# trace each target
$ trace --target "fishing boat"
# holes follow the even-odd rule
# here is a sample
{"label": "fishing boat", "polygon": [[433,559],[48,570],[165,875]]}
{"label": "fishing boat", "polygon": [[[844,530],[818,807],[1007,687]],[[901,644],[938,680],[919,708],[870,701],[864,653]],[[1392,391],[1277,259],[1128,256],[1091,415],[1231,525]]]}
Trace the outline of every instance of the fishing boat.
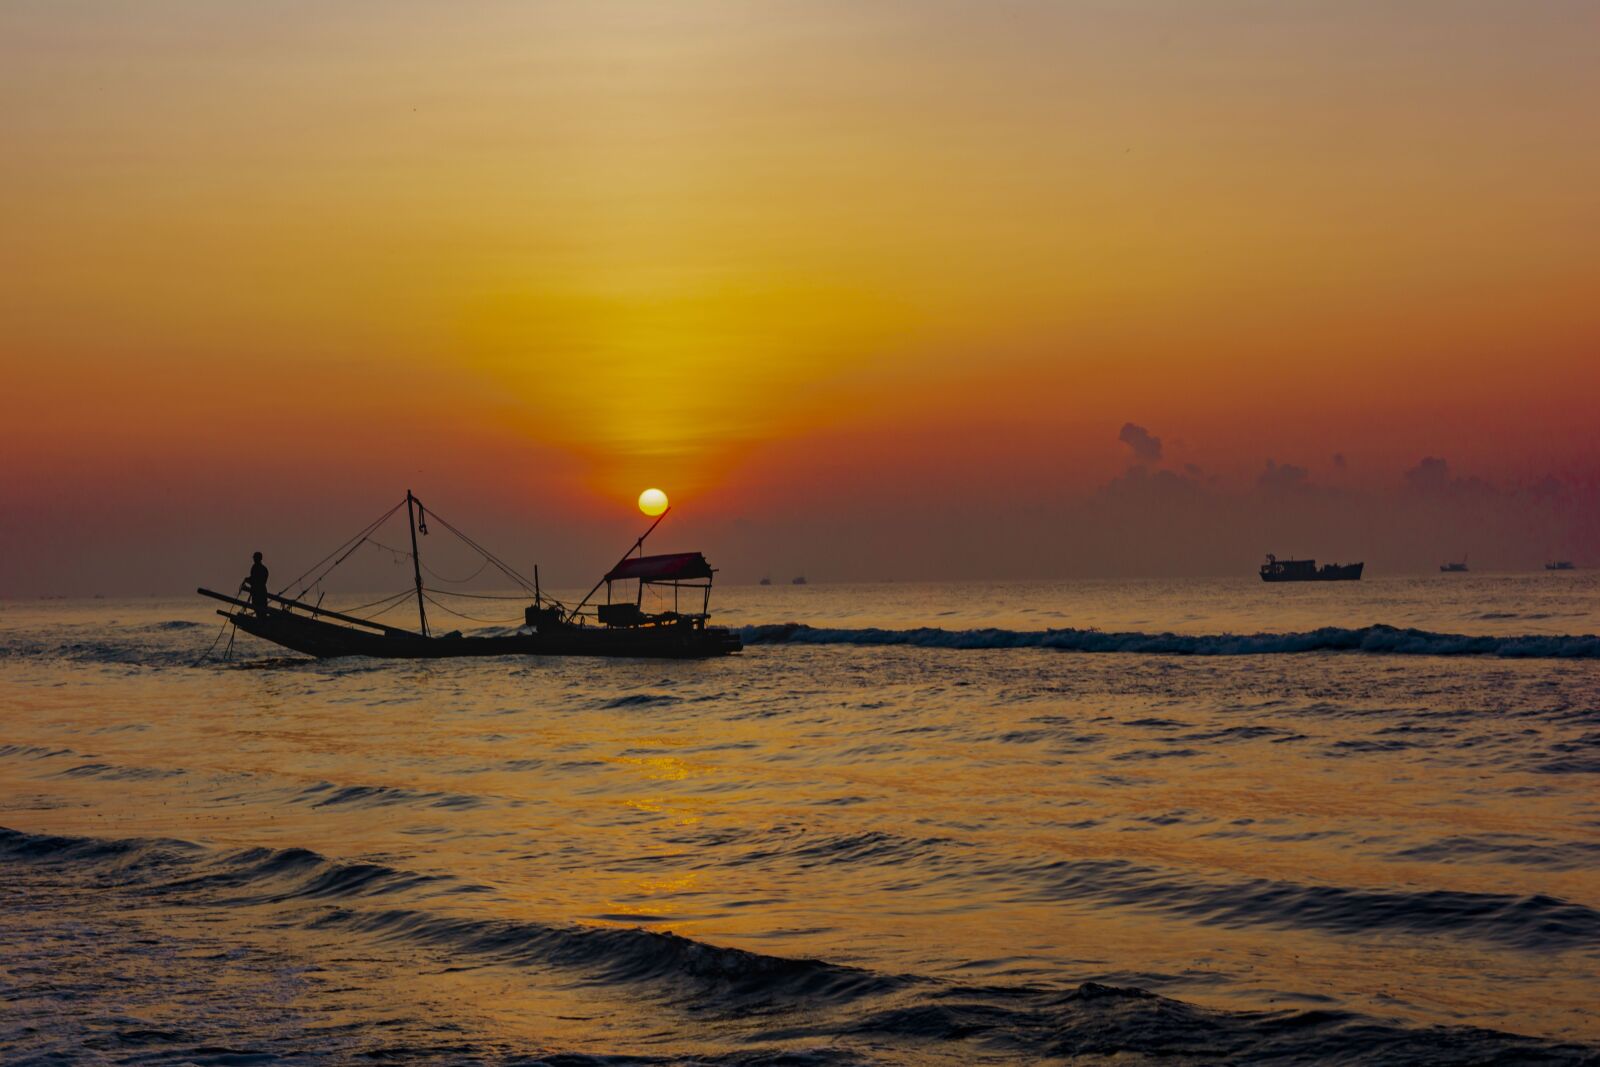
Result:
{"label": "fishing boat", "polygon": [[[408,489],[405,499],[280,592],[254,591],[248,600],[200,587],[198,594],[229,604],[217,612],[238,629],[297,652],[320,658],[351,656],[394,658],[434,658],[518,655],[570,655],[696,659],[741,652],[740,636],[723,627],[709,625],[709,599],[715,571],[699,551],[643,556],[642,545],[668,513],[664,511],[573,609],[541,592],[536,568],[531,582],[421,503]],[[482,634],[436,633],[429,622],[428,603],[449,611],[433,594],[450,595],[424,585],[417,537],[427,535],[429,518],[457,537],[522,591],[509,597],[459,593],[452,595],[533,601],[524,608],[522,625],[509,632]],[[400,598],[416,597],[418,627],[414,630],[308,601],[303,598],[404,506],[409,526],[414,588],[375,604],[390,610]],[[645,611],[646,591],[672,601],[669,610]],[[603,585],[607,601],[586,610]],[[616,597],[619,586],[625,594],[632,585],[633,599]],[[302,588],[295,597],[283,595],[298,584]]]}
{"label": "fishing boat", "polygon": [[1259,570],[1261,580],[1268,582],[1286,582],[1359,580],[1364,567],[1364,562],[1349,564],[1325,564],[1318,568],[1314,559],[1298,560],[1280,560],[1274,555],[1269,553]]}
{"label": "fishing boat", "polygon": [[1458,562],[1448,562],[1441,564],[1439,570],[1443,573],[1465,573],[1469,571],[1465,555],[1462,560]]}

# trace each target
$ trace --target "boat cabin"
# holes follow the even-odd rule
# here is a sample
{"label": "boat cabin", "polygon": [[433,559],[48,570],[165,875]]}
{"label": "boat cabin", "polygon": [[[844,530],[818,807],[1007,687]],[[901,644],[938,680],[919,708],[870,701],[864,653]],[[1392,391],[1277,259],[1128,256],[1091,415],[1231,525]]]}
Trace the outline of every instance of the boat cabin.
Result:
{"label": "boat cabin", "polygon": [[1269,553],[1260,569],[1262,577],[1268,579],[1304,580],[1315,577],[1317,571],[1315,559],[1298,560],[1294,559],[1280,560]]}
{"label": "boat cabin", "polygon": [[[626,558],[605,575],[606,603],[596,606],[598,622],[607,627],[630,627],[676,625],[703,628],[709,616],[709,598],[714,571],[700,551]],[[647,588],[664,593],[670,587],[672,602],[670,611],[646,612],[644,599]],[[637,582],[634,601],[615,599],[615,583]],[[694,592],[701,593],[701,603],[696,611],[693,601]]]}

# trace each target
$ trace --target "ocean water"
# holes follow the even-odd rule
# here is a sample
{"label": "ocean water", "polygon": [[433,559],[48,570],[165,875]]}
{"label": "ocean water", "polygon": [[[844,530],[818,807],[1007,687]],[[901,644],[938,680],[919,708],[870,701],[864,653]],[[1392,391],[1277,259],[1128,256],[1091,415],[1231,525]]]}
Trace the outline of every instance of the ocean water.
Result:
{"label": "ocean water", "polygon": [[1244,580],[723,588],[713,606],[749,643],[743,655],[702,663],[530,658],[421,662],[305,661],[240,635],[228,660],[202,659],[221,625],[205,600],[3,602],[0,621],[0,1063],[481,1063],[1600,1063],[1600,637],[1600,579],[1581,573],[1466,575],[1275,587]]}

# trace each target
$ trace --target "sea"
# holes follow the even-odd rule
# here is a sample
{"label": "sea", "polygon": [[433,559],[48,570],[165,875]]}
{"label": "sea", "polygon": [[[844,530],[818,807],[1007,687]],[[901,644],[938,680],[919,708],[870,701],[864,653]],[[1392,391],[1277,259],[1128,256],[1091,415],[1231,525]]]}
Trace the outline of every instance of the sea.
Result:
{"label": "sea", "polygon": [[712,610],[746,641],[741,655],[700,662],[521,657],[445,661],[307,660],[228,629],[203,598],[0,601],[0,1062],[7,1064],[980,1064],[1600,1064],[1600,573],[1513,574],[1460,574],[1279,585],[1239,579],[718,587]]}

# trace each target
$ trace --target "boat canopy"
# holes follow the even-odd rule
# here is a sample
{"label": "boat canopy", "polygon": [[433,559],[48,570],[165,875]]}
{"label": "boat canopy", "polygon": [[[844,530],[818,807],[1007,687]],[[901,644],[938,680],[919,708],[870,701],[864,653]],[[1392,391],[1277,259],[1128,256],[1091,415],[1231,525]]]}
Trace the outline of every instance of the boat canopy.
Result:
{"label": "boat canopy", "polygon": [[604,576],[606,581],[634,580],[668,582],[712,578],[713,571],[701,552],[690,552],[636,557],[625,559]]}

